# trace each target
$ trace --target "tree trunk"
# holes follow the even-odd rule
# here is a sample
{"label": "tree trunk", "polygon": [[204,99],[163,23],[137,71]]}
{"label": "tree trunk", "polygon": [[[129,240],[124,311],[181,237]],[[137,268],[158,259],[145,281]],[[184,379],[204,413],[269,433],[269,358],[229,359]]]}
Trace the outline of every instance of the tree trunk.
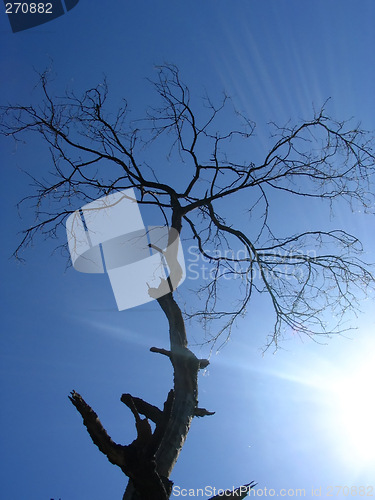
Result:
{"label": "tree trunk", "polygon": [[[174,396],[170,416],[157,451],[155,455],[156,469],[160,477],[169,478],[187,436],[198,402],[197,397],[198,393],[197,376],[199,368],[207,365],[204,360],[200,361],[187,347],[186,333],[181,311],[171,293],[157,299],[168,319],[169,327],[171,351],[151,347],[151,351],[166,355],[170,358],[174,371]],[[133,481],[130,480],[122,500],[138,500],[135,491]]]}
{"label": "tree trunk", "polygon": [[[96,414],[78,393],[73,391],[70,399],[82,416],[86,427],[93,441],[106,456],[110,462],[120,467],[130,479],[122,500],[167,500],[170,496],[173,483],[168,479],[177,460],[190,428],[191,422],[195,414],[202,416],[212,414],[204,409],[197,409],[197,398],[198,392],[197,377],[199,369],[207,366],[208,360],[199,360],[188,348],[185,327],[181,311],[174,299],[171,292],[157,299],[169,322],[170,343],[171,351],[152,347],[150,351],[162,354],[170,358],[174,371],[174,389],[170,392],[162,410],[140,399],[124,393],[120,399],[131,409],[135,417],[137,430],[137,439],[127,446],[114,443],[105,430]],[[157,426],[152,434],[147,419],[152,420]],[[140,419],[139,414],[145,415],[146,419]]]}

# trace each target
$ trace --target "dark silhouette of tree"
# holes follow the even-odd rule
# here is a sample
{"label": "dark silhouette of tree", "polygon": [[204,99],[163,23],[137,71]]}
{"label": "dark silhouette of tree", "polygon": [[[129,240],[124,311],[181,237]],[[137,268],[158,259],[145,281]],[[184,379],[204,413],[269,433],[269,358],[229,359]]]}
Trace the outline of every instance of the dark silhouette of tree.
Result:
{"label": "dark silhouette of tree", "polygon": [[[174,369],[174,385],[165,402],[163,410],[129,394],[122,394],[121,401],[133,412],[138,436],[130,445],[122,446],[112,441],[95,413],[74,390],[69,398],[80,413],[93,441],[104,454],[130,478],[124,500],[166,500],[173,490],[170,475],[187,436],[193,417],[214,414],[203,408],[198,408],[198,371],[209,363],[195,356],[188,347],[184,318],[198,318],[207,332],[214,319],[217,330],[208,340],[227,339],[236,320],[244,314],[253,294],[265,294],[272,304],[275,318],[273,330],[265,344],[277,347],[285,332],[293,331],[313,337],[343,332],[343,314],[358,308],[358,296],[367,294],[375,283],[369,267],[361,258],[362,248],[359,239],[343,230],[315,230],[280,237],[269,223],[269,212],[272,207],[272,191],[282,191],[299,198],[319,198],[332,204],[337,198],[370,210],[373,205],[374,197],[370,187],[374,168],[373,137],[359,127],[330,119],[323,106],[311,119],[295,125],[273,126],[273,143],[262,161],[238,161],[238,148],[242,153],[255,139],[255,124],[238,111],[226,112],[232,101],[226,94],[217,106],[206,94],[197,112],[188,88],[182,81],[175,65],[165,65],[158,68],[158,79],[152,83],[160,99],[160,106],[148,110],[144,119],[131,121],[126,100],[114,115],[105,110],[109,90],[106,82],[88,90],[80,98],[68,90],[60,99],[49,93],[48,72],[39,75],[43,101],[37,106],[10,105],[2,107],[1,132],[19,141],[25,132],[38,132],[49,146],[52,158],[52,169],[48,180],[33,178],[36,191],[22,202],[32,201],[36,213],[36,223],[25,231],[15,255],[19,259],[19,251],[30,244],[38,232],[55,238],[69,216],[83,204],[118,191],[134,187],[139,204],[152,206],[161,213],[166,226],[196,241],[199,253],[209,260],[214,270],[198,292],[205,295],[200,309],[183,313],[174,298],[172,291],[160,297],[156,288],[150,288],[150,296],[155,297],[169,322],[170,351],[153,347],[151,351],[168,356]],[[230,201],[240,196],[249,215],[261,213],[261,224],[246,225],[231,216]],[[226,305],[220,301],[219,287],[221,280],[231,278],[237,299]],[[160,166],[166,155],[174,165],[175,173],[172,179]],[[239,498],[244,498],[254,483],[243,486]],[[326,324],[325,311],[337,319],[335,324]],[[167,144],[167,154],[162,156],[159,149]],[[231,127],[234,117],[238,120],[238,129]],[[176,259],[176,255],[166,255],[167,262]],[[149,420],[155,423],[155,431],[151,430]],[[159,288],[168,284],[161,282]]]}

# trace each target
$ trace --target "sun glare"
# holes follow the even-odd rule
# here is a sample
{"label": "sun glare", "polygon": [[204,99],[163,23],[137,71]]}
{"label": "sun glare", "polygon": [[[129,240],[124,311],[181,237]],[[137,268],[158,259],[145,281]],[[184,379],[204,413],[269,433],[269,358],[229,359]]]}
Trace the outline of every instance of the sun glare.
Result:
{"label": "sun glare", "polygon": [[357,461],[363,464],[367,463],[375,459],[375,359],[374,357],[367,359],[364,365],[356,372],[338,381],[333,384],[333,389],[337,399],[337,423],[344,432],[347,438],[347,442],[345,448],[350,454],[355,453]]}

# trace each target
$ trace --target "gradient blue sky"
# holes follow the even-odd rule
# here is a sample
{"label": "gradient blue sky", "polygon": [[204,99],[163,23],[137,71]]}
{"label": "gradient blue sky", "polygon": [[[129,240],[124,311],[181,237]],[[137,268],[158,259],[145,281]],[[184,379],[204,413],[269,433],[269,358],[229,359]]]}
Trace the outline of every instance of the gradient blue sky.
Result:
{"label": "gradient blue sky", "polygon": [[[172,61],[180,68],[181,76],[197,96],[207,91],[217,97],[223,88],[233,95],[236,103],[258,126],[253,156],[267,154],[268,136],[267,122],[311,117],[313,105],[320,107],[329,96],[328,112],[338,120],[353,117],[367,129],[375,130],[375,5],[373,1],[235,0],[108,2],[82,0],[66,15],[40,27],[13,34],[5,13],[0,16],[1,102],[31,103],[37,78],[34,69],[42,71],[52,63],[58,89],[69,87],[79,92],[97,84],[106,74],[114,106],[125,96],[135,114],[153,103],[153,91],[145,77],[154,78],[154,65]],[[15,204],[32,190],[22,168],[39,177],[48,172],[49,155],[31,136],[28,143],[14,151],[13,142],[1,139],[2,156],[1,209],[1,338],[0,361],[1,497],[5,500],[97,500],[120,499],[126,484],[124,476],[94,447],[67,395],[75,388],[96,411],[113,439],[126,445],[136,437],[132,415],[118,399],[126,391],[161,406],[172,383],[172,371],[166,359],[148,352],[149,346],[167,346],[167,322],[155,303],[118,313],[107,276],[83,275],[65,267],[66,261],[57,253],[51,256],[57,242],[40,240],[24,254],[26,266],[9,259],[19,240],[18,232],[33,220],[27,211],[19,218]],[[307,339],[292,338],[274,355],[269,350],[263,358],[260,352],[270,328],[267,304],[256,301],[224,350],[213,356],[208,370],[200,376],[200,404],[217,415],[195,420],[171,479],[181,488],[232,487],[255,479],[261,489],[306,489],[306,498],[311,498],[311,489],[320,487],[324,498],[332,485],[372,487],[375,496],[375,454],[374,417],[375,351],[373,301],[366,301],[351,338],[336,337],[321,346]],[[278,227],[312,229],[321,226],[348,229],[364,240],[368,261],[374,261],[374,218],[338,205],[333,218],[322,205],[295,201],[273,215]],[[181,297],[189,299],[189,279],[180,287]],[[199,338],[199,333],[188,328],[189,339]]]}

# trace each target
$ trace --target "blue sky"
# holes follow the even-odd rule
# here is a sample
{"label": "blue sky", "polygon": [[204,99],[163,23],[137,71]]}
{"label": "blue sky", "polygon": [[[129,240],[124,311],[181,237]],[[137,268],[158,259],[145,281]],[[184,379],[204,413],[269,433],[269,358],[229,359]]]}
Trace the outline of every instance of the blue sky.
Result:
{"label": "blue sky", "polygon": [[[363,128],[374,130],[375,6],[372,1],[221,1],[103,2],[82,0],[67,14],[43,26],[12,34],[6,14],[0,15],[1,102],[28,103],[37,98],[35,69],[41,72],[53,62],[56,88],[64,90],[67,86],[81,92],[107,77],[113,106],[126,97],[135,116],[154,102],[154,93],[146,78],[154,78],[154,66],[165,61],[175,63],[195,97],[207,92],[217,98],[225,88],[239,108],[257,123],[257,137],[249,156],[256,158],[266,155],[269,142],[267,123],[307,118],[331,96],[327,111],[335,118],[362,121]],[[28,210],[19,218],[15,204],[32,190],[21,168],[37,176],[47,175],[50,159],[42,144],[32,136],[14,152],[13,142],[2,139],[1,222],[1,308],[0,391],[3,410],[0,415],[2,498],[13,500],[98,500],[122,498],[126,478],[94,447],[67,396],[72,389],[77,390],[96,411],[113,439],[126,445],[135,438],[133,416],[118,399],[125,391],[161,406],[172,383],[172,371],[166,360],[148,351],[151,346],[167,347],[167,322],[155,303],[118,313],[107,276],[82,274],[65,268],[66,262],[54,248],[63,241],[38,240],[23,256],[27,264],[19,265],[9,258],[19,241],[18,233],[33,220]],[[171,478],[180,488],[233,487],[255,479],[261,489],[304,488],[308,499],[319,486],[324,497],[331,486],[372,487],[375,496],[375,439],[369,419],[374,413],[375,350],[373,301],[363,303],[364,313],[354,322],[359,328],[346,338],[336,337],[322,345],[298,337],[288,340],[274,356],[269,350],[263,358],[261,351],[270,328],[268,304],[256,299],[246,318],[239,323],[226,347],[211,358],[209,369],[200,376],[200,404],[217,415],[195,420]],[[334,218],[323,204],[274,198],[279,208],[270,216],[282,231],[323,227],[348,229],[364,241],[368,261],[374,261],[374,217],[336,204]],[[188,300],[192,283],[188,278],[179,290],[181,300]],[[190,341],[201,338],[196,326],[187,328]]]}

